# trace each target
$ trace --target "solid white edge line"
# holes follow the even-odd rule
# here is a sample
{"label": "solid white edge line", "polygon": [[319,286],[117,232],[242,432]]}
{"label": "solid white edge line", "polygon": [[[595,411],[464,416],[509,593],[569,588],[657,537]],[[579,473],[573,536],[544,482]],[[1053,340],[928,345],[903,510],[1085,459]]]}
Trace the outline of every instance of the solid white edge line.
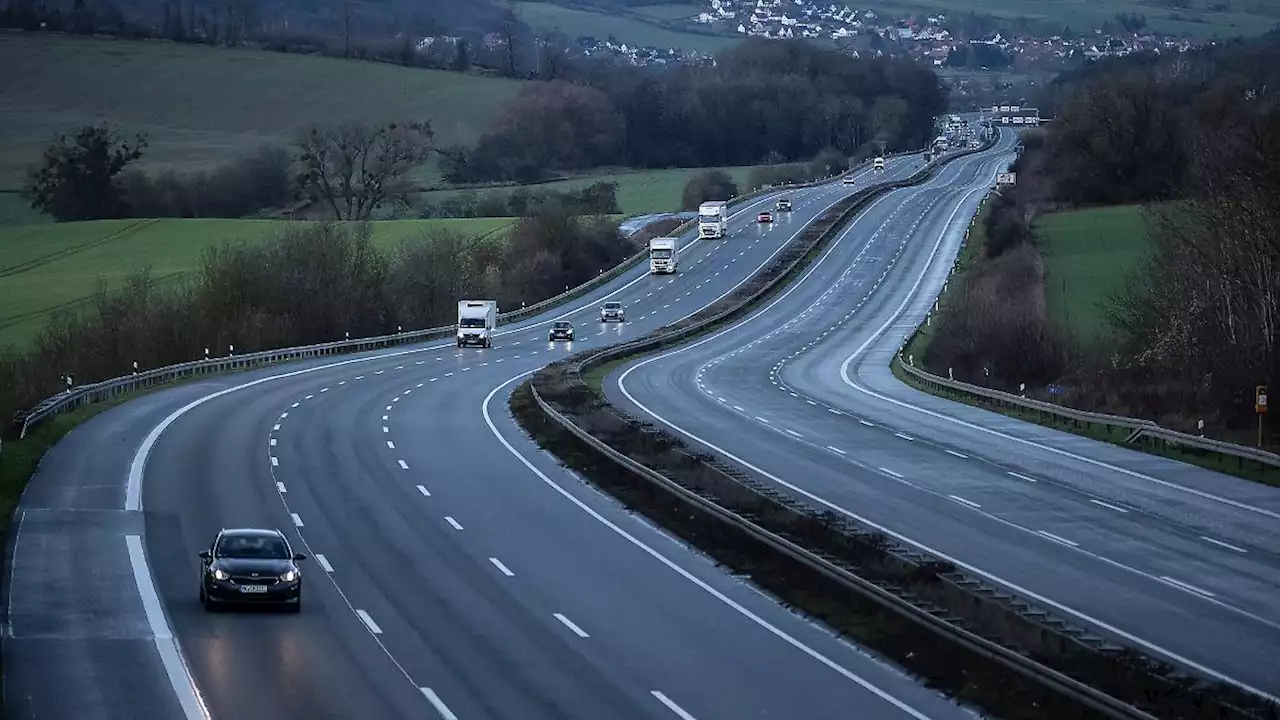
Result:
{"label": "solid white edge line", "polygon": [[682,720],[697,720],[695,718],[671,700],[660,691],[654,690],[650,694],[661,703],[669,710]]}
{"label": "solid white edge line", "polygon": [[1212,598],[1217,597],[1214,593],[1204,590],[1185,582],[1173,578],[1168,576],[1159,576],[1160,580],[1170,585],[1189,592],[1205,597]]}
{"label": "solid white edge line", "polygon": [[430,687],[420,687],[419,689],[440,716],[445,720],[457,720],[457,717],[438,696]]}
{"label": "solid white edge line", "polygon": [[948,495],[949,498],[955,501],[968,506],[975,508],[981,508],[981,505],[977,503],[956,495]]}
{"label": "solid white edge line", "polygon": [[147,562],[145,550],[140,535],[129,534],[124,537],[135,582],[154,641],[170,683],[187,720],[206,719],[211,716],[170,628]]}
{"label": "solid white edge line", "polygon": [[484,419],[491,432],[514,457],[547,486],[588,515],[652,558],[738,613],[806,655],[868,691],[917,720],[930,720],[926,716],[772,624],[711,586],[656,550],[591,508],[545,474],[510,444],[493,422],[489,407],[490,401],[505,387],[537,371],[531,370],[513,377],[493,389],[486,397],[481,406]]}
{"label": "solid white edge line", "polygon": [[1078,543],[1046,531],[1040,530],[1038,534],[1065,545],[1072,547],[1078,547]]}
{"label": "solid white edge line", "polygon": [[[939,419],[944,420],[1009,441],[1032,447],[1161,486],[1193,495],[1200,498],[1279,520],[1280,513],[1151,476],[1065,450],[1022,438],[892,398],[853,382],[848,373],[849,366],[897,320],[912,302],[918,300],[916,294],[927,273],[922,272],[908,293],[906,298],[885,323],[874,332],[841,364],[840,375],[845,384],[858,391],[884,401]],[[989,186],[983,186],[972,191],[959,203],[939,235],[930,256],[930,265],[934,260],[955,216],[967,201],[969,195],[988,190]]]}
{"label": "solid white edge line", "polygon": [[961,459],[969,459],[969,456],[963,454],[954,450],[946,449],[947,453]]}
{"label": "solid white edge line", "polygon": [[905,476],[899,473],[884,467],[879,468],[880,471],[899,479],[901,479]]}
{"label": "solid white edge line", "polygon": [[1013,477],[1029,482],[1034,483],[1038,482],[1035,478],[1019,473],[1011,471],[1007,471],[1007,474]]}
{"label": "solid white edge line", "polygon": [[361,609],[357,609],[356,612],[361,620],[372,633],[377,634],[382,634],[382,630],[365,610]]}
{"label": "solid white edge line", "polygon": [[1096,505],[1118,512],[1127,514],[1130,510],[1096,499],[1090,499],[1089,502]]}
{"label": "solid white edge line", "polygon": [[564,625],[580,637],[585,638],[589,637],[588,633],[587,633],[561,613],[553,613],[553,616]]}
{"label": "solid white edge line", "polygon": [[317,553],[314,556],[317,562],[326,573],[333,573],[333,568],[325,556]]}

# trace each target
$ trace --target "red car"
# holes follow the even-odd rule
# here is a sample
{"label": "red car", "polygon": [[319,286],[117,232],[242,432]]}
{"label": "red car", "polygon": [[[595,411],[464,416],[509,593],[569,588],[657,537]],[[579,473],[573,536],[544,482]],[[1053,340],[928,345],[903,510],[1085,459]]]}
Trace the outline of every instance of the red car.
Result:
{"label": "red car", "polygon": [[763,212],[758,215],[758,223],[772,223],[773,219],[772,214],[768,212]]}

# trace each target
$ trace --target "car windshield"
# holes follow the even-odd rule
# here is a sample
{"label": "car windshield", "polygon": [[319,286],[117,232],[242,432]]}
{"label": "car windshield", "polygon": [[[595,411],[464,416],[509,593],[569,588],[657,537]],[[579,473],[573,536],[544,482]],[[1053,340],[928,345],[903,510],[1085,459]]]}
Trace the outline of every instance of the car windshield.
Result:
{"label": "car windshield", "polygon": [[215,552],[215,557],[228,558],[286,559],[289,557],[287,545],[281,538],[273,536],[224,536],[219,542]]}
{"label": "car windshield", "polygon": [[604,305],[606,309],[621,309],[621,303],[617,302],[608,302]]}
{"label": "car windshield", "polygon": [[651,251],[651,256],[659,259],[663,259],[671,257],[671,250],[665,249],[655,249]]}
{"label": "car windshield", "polygon": [[553,325],[558,329],[567,329],[573,326],[567,322],[557,322]]}
{"label": "car windshield", "polygon": [[485,318],[462,318],[459,323],[459,326],[465,328],[485,328]]}

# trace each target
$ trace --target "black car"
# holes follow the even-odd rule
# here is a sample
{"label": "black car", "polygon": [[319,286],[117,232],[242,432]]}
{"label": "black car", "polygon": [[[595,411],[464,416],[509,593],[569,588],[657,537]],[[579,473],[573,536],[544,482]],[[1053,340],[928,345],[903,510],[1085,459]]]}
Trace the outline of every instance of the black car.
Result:
{"label": "black car", "polygon": [[571,341],[574,339],[574,328],[573,324],[567,321],[557,321],[553,323],[549,333],[549,341],[553,341],[560,339]]}
{"label": "black car", "polygon": [[306,559],[306,555],[293,552],[286,538],[279,530],[242,528],[238,529],[224,529],[218,534],[210,548],[199,553],[202,563],[200,601],[207,612],[224,603],[277,604],[294,613],[300,612],[302,582],[300,569],[296,563]]}

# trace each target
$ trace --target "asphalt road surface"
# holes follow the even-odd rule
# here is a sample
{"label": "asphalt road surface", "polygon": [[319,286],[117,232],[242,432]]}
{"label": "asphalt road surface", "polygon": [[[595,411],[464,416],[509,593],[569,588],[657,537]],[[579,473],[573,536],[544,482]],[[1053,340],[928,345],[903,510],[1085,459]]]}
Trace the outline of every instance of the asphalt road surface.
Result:
{"label": "asphalt road surface", "polygon": [[1266,694],[1280,694],[1280,676],[1272,662],[1280,640],[1280,523],[1280,490],[1023,422],[918,392],[893,377],[889,361],[932,306],[982,194],[1000,165],[990,155],[959,160],[926,186],[894,192],[866,211],[799,284],[749,320],[701,341],[618,368],[604,382],[609,397],[638,416],[665,425],[813,504],[835,510],[934,552],[1075,622],[1199,672]]}
{"label": "asphalt road surface", "polygon": [[[761,269],[812,217],[869,181],[910,176],[921,164],[915,158],[891,159],[884,173],[863,172],[858,183],[787,192],[795,208],[768,227],[755,224],[756,211],[772,208],[772,198],[742,205],[725,240],[685,242],[678,276],[649,276],[642,267],[560,311],[501,329],[491,349],[420,346],[225,376],[150,395],[109,410],[76,430],[47,456],[25,499],[12,551],[5,660],[7,705],[15,717],[153,717],[302,718],[754,718],[777,717],[952,718],[970,713],[786,609],[585,485],[525,438],[508,414],[505,401],[519,378],[568,353],[642,334],[714,302]],[[198,553],[221,527],[278,526],[307,554],[301,616],[258,611],[205,613],[197,601]],[[577,324],[575,343],[548,343],[548,323],[563,316]],[[605,297],[626,303],[627,323],[602,325],[597,310]]]}

